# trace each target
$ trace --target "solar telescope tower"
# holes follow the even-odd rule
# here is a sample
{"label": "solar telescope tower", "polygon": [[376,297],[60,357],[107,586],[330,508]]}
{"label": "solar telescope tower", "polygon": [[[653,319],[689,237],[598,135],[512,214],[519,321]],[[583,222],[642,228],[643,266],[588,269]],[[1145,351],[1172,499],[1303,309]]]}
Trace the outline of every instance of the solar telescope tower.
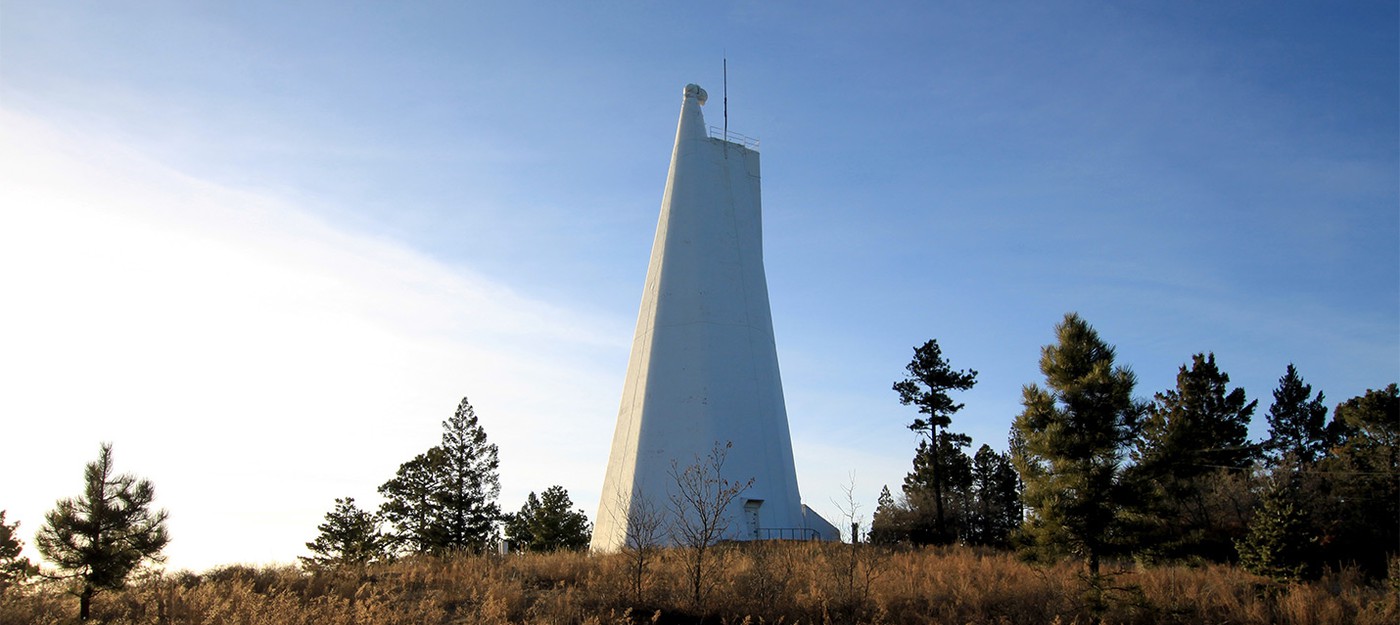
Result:
{"label": "solar telescope tower", "polygon": [[759,152],[756,143],[726,132],[710,134],[701,111],[708,95],[697,85],[686,86],[599,507],[591,546],[594,551],[616,551],[625,544],[630,512],[644,504],[670,515],[675,467],[683,470],[719,446],[729,445],[723,475],[734,482],[754,481],[729,507],[729,540],[812,537],[830,538],[836,529],[801,504],[778,364],[762,254]]}

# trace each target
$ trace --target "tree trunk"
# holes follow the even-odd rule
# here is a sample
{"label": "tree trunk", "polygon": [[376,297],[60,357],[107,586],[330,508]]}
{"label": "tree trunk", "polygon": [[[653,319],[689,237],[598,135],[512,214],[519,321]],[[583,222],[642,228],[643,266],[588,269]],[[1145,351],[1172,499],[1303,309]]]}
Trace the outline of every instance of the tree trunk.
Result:
{"label": "tree trunk", "polygon": [[946,544],[946,534],[943,502],[941,461],[938,437],[938,427],[934,425],[931,429],[931,449],[932,453],[936,516],[935,523],[935,529],[937,544]]}
{"label": "tree trunk", "polygon": [[94,588],[90,585],[85,585],[80,597],[80,604],[79,621],[85,621],[89,620],[90,614],[90,606],[91,600],[94,594]]}
{"label": "tree trunk", "polygon": [[702,592],[703,561],[705,550],[703,543],[697,550],[695,556],[695,573],[692,580],[693,586],[693,602],[697,615],[701,614]]}

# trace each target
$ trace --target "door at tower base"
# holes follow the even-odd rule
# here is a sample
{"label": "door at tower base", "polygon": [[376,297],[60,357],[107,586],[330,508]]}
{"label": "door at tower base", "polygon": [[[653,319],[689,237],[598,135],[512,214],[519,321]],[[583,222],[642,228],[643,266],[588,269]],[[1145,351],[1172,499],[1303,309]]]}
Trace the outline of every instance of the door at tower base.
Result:
{"label": "door at tower base", "polygon": [[685,88],[677,131],[592,541],[594,551],[616,551],[653,525],[661,529],[643,539],[659,545],[684,543],[672,530],[681,515],[697,515],[694,504],[677,503],[687,469],[696,468],[713,493],[724,484],[750,484],[725,503],[722,540],[746,540],[787,537],[814,537],[831,524],[813,531],[800,499],[777,358],[762,253],[759,152],[744,145],[709,136],[701,110],[707,95],[696,84]]}

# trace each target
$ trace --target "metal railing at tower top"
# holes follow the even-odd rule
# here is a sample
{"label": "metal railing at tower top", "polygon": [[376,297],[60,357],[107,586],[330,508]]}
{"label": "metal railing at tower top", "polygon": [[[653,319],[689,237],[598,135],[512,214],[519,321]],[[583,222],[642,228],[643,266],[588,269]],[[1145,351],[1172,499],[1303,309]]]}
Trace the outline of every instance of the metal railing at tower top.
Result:
{"label": "metal railing at tower top", "polygon": [[759,139],[750,137],[731,131],[725,131],[722,127],[716,126],[708,126],[708,133],[710,138],[720,139],[727,142],[734,143],[748,149],[757,151],[759,147],[760,143]]}

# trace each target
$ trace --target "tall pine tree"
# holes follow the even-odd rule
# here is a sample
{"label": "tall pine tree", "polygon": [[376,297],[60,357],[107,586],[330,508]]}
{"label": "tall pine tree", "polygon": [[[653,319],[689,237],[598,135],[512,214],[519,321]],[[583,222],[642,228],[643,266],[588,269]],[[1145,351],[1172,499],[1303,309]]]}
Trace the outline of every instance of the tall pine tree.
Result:
{"label": "tall pine tree", "polygon": [[495,526],[501,515],[496,501],[500,491],[498,472],[497,446],[489,443],[470,403],[464,397],[452,418],[444,422],[441,443],[402,465],[394,477],[380,487],[379,492],[386,498],[381,507],[381,515],[395,527],[394,538],[401,547],[421,553],[442,553],[461,550],[481,552],[495,535]]}
{"label": "tall pine tree", "polygon": [[1099,338],[1097,332],[1078,315],[1070,312],[1056,328],[1057,343],[1043,347],[1040,368],[1045,377],[1046,389],[1033,384],[1023,388],[1023,411],[1014,422],[1026,444],[1017,466],[1025,485],[1024,499],[1032,514],[1025,527],[1026,534],[1043,550],[1073,552],[1083,558],[1091,575],[1097,577],[1101,558],[1114,547],[1112,538],[1119,525],[1121,508],[1128,493],[1122,481],[1122,462],[1134,432],[1139,409],[1132,398],[1136,378],[1128,369],[1114,365],[1114,349]]}
{"label": "tall pine tree", "polygon": [[955,371],[946,361],[936,340],[930,340],[915,349],[915,356],[906,366],[907,378],[893,383],[893,390],[897,392],[903,405],[915,405],[924,417],[917,418],[908,426],[911,430],[927,432],[929,436],[931,457],[933,504],[935,513],[933,542],[942,543],[950,542],[953,538],[947,527],[945,511],[945,492],[948,482],[943,472],[944,460],[940,457],[945,446],[944,435],[953,415],[962,408],[964,404],[954,403],[947,393],[953,390],[967,390],[975,385],[977,372],[973,370]]}
{"label": "tall pine tree", "polygon": [[1316,468],[1325,484],[1322,502],[1309,501],[1310,507],[1320,510],[1316,517],[1321,528],[1325,550],[1321,555],[1332,564],[1355,564],[1372,575],[1385,575],[1389,559],[1400,557],[1400,391],[1394,383],[1384,388],[1368,390],[1362,395],[1343,402],[1336,407],[1333,420],[1341,434],[1333,454],[1321,461]]}
{"label": "tall pine tree", "polygon": [[1221,561],[1234,557],[1233,543],[1244,529],[1233,525],[1226,511],[1214,509],[1218,500],[1210,495],[1223,482],[1220,473],[1248,471],[1257,455],[1257,448],[1248,441],[1248,424],[1258,402],[1248,401],[1242,388],[1228,389],[1229,376],[1218,369],[1213,354],[1196,354],[1189,369],[1183,364],[1177,376],[1177,388],[1157,394],[1144,419],[1132,455],[1135,463],[1128,473],[1139,489],[1143,514],[1139,518],[1142,523],[1140,554],[1150,559],[1176,559],[1200,557]]}
{"label": "tall pine tree", "polygon": [[[928,441],[921,441],[913,462],[913,469],[904,479],[903,490],[909,509],[909,539],[914,545],[943,544],[957,540],[966,532],[968,513],[970,509],[972,482],[972,461],[963,450],[970,445],[971,439],[967,435],[944,432],[938,435],[939,444],[936,453]],[[939,522],[939,513],[943,514],[943,521]],[[944,503],[941,507],[937,505],[938,500]],[[937,480],[943,483],[940,489]]]}
{"label": "tall pine tree", "polygon": [[968,512],[966,542],[973,544],[1004,546],[1009,545],[1011,533],[1020,525],[1022,513],[1020,500],[1019,479],[1008,454],[995,452],[990,446],[983,444],[972,458],[971,477],[972,503]]}
{"label": "tall pine tree", "polygon": [[1285,456],[1291,456],[1302,466],[1310,465],[1322,457],[1330,446],[1331,438],[1326,423],[1327,409],[1323,402],[1325,397],[1321,391],[1312,397],[1312,387],[1304,383],[1293,364],[1287,366],[1285,375],[1280,378],[1278,387],[1273,393],[1274,401],[1268,413],[1269,436],[1264,445],[1274,466],[1279,465]]}

